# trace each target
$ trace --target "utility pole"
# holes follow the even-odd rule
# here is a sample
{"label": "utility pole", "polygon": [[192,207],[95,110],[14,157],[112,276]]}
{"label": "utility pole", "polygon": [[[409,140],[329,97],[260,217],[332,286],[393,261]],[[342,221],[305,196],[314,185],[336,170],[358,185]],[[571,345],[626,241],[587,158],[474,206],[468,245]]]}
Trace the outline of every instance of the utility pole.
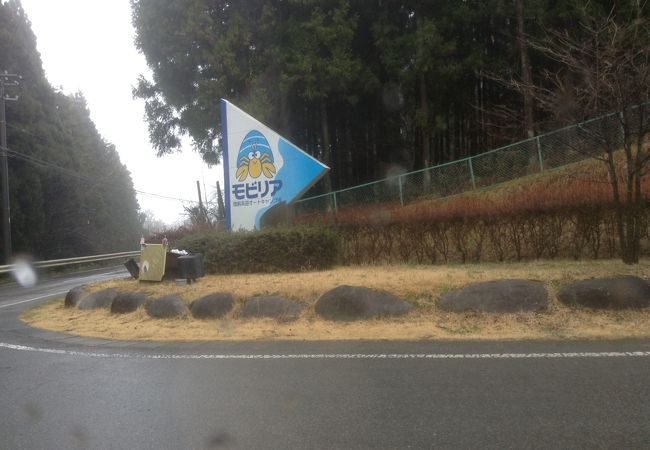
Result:
{"label": "utility pole", "polygon": [[204,208],[199,180],[197,180],[196,183],[198,193],[199,205],[199,212],[201,216],[201,220],[203,220],[206,224],[207,222],[207,214],[205,209]]}
{"label": "utility pole", "polygon": [[221,189],[219,181],[217,179],[216,185],[217,189],[217,193],[218,215],[218,220],[219,220],[225,223],[225,206]]}
{"label": "utility pole", "polygon": [[199,180],[196,181],[198,196],[200,210],[203,210],[203,202],[202,198],[200,185]]}
{"label": "utility pole", "polygon": [[18,97],[11,97],[6,94],[6,87],[11,86],[18,86],[20,78],[18,75],[3,72],[0,76],[0,144],[1,152],[0,156],[2,185],[2,195],[3,209],[2,207],[4,255],[5,264],[10,264],[12,256],[11,225],[10,216],[10,206],[8,164],[6,126],[6,120],[5,101],[16,101]]}

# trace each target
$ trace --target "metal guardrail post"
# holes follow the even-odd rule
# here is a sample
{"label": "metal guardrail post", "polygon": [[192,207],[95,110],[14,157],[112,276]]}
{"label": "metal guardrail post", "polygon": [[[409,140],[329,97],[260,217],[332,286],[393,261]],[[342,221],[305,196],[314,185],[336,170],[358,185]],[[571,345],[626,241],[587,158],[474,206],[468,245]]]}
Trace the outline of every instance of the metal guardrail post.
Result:
{"label": "metal guardrail post", "polygon": [[402,175],[400,174],[398,177],[399,196],[401,206],[404,206],[403,191],[402,179]]}
{"label": "metal guardrail post", "polygon": [[[36,268],[46,268],[85,263],[103,261],[122,258],[134,257],[140,255],[140,250],[136,251],[114,253],[110,254],[96,255],[81,257],[61,259],[34,262],[33,265]],[[0,273],[6,273],[11,272],[14,268],[13,264],[0,266]]]}
{"label": "metal guardrail post", "polygon": [[472,159],[470,156],[468,159],[468,163],[469,167],[472,189],[476,189],[475,177],[473,167]]}
{"label": "metal guardrail post", "polygon": [[541,150],[541,146],[540,137],[536,135],[536,140],[535,138],[536,144],[537,152],[540,169],[540,172],[544,170],[542,153]]}

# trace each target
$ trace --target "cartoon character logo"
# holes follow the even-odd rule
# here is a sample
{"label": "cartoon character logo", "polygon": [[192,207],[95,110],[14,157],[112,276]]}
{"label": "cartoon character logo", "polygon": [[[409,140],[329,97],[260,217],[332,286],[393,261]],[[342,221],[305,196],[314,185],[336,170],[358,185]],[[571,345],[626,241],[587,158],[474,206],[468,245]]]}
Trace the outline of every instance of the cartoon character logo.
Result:
{"label": "cartoon character logo", "polygon": [[237,159],[238,168],[236,174],[239,181],[243,181],[249,176],[253,178],[258,178],[262,174],[267,178],[271,178],[275,175],[276,171],[273,154],[268,142],[262,133],[256,130],[251,130],[245,137],[241,144]]}

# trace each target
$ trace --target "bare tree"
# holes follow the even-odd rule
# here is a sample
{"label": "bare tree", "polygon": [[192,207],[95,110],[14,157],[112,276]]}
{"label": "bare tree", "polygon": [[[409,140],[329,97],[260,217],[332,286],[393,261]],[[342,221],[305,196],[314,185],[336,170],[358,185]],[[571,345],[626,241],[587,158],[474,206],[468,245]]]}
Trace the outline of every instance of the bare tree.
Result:
{"label": "bare tree", "polygon": [[[524,0],[515,0],[517,27],[517,44],[520,55],[521,63],[521,77],[525,85],[530,86],[532,83],[532,71],[528,51],[528,45],[525,31],[524,10]],[[531,94],[529,90],[523,90],[524,111],[526,131],[529,138],[534,136],[535,132],[533,108],[533,102]]]}
{"label": "bare tree", "polygon": [[196,229],[207,229],[212,228],[214,220],[210,211],[209,211],[201,204],[200,206],[199,204],[191,206],[183,206],[185,212],[186,220],[186,224]]}
{"label": "bare tree", "polygon": [[154,213],[150,210],[146,210],[141,213],[142,228],[142,232],[144,236],[148,238],[153,235],[160,233],[165,230],[167,226],[164,221],[157,218]]}
{"label": "bare tree", "polygon": [[585,17],[576,33],[548,30],[545,39],[529,42],[529,46],[553,62],[559,69],[544,71],[537,82],[512,79],[500,79],[504,84],[520,93],[531,96],[538,110],[548,112],[557,120],[566,123],[575,123],[607,113],[612,113],[611,119],[588,122],[579,128],[581,140],[580,150],[605,164],[611,189],[622,261],[629,264],[637,263],[639,259],[641,234],[645,226],[644,199],[641,180],[647,172],[650,156],[650,119],[650,23],[644,16],[643,5],[636,3],[631,17],[622,17],[613,9],[606,18]]}

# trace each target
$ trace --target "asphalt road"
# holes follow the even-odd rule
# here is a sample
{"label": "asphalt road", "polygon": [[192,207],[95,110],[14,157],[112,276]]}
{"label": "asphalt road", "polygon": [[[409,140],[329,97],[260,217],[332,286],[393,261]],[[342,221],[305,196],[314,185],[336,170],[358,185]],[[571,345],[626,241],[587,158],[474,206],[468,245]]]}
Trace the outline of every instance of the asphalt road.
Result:
{"label": "asphalt road", "polygon": [[[45,298],[10,304],[47,294],[44,283],[42,291],[22,293],[17,287],[0,287],[0,448],[15,449],[99,448],[134,449],[268,448],[331,449],[386,448],[650,448],[650,341],[580,342],[440,342],[236,343],[170,344],[92,340],[33,330],[21,324],[16,318],[23,309]],[[54,280],[51,289],[68,289],[87,280]]]}
{"label": "asphalt road", "polygon": [[28,288],[24,288],[14,282],[4,284],[0,286],[0,309],[16,305],[46,300],[55,297],[64,295],[73,287],[83,284],[119,277],[127,277],[128,273],[124,266],[116,266],[114,267],[85,271],[80,273],[67,275],[59,275],[39,280],[36,286]]}

